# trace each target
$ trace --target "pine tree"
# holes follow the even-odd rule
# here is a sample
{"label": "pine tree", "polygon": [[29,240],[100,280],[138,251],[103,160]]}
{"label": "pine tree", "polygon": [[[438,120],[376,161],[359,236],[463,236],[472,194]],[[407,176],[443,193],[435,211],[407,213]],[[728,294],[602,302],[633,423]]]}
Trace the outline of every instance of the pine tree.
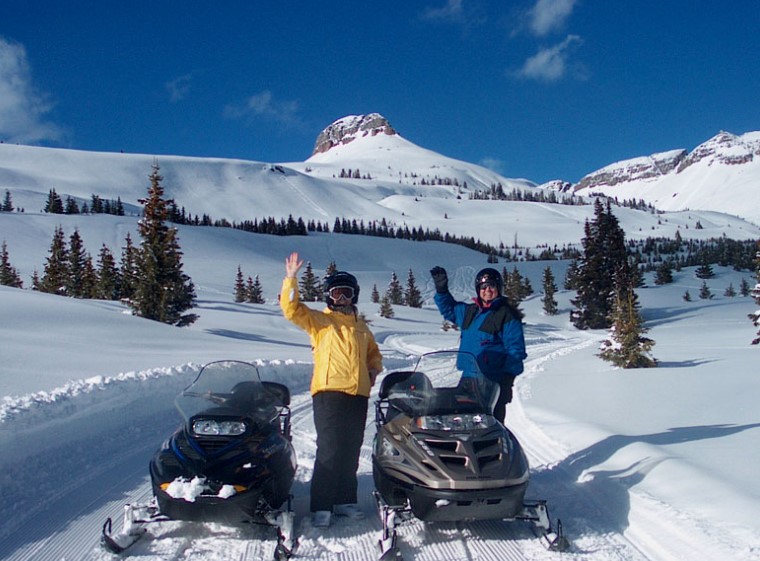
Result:
{"label": "pine tree", "polygon": [[39,291],[54,294],[63,295],[67,294],[66,290],[69,283],[69,274],[68,267],[69,265],[68,252],[63,230],[60,226],[56,228],[44,269],[42,277],[39,282]]}
{"label": "pine tree", "polygon": [[733,286],[733,283],[730,283],[728,287],[726,288],[724,292],[724,296],[729,297],[734,297],[738,294]]}
{"label": "pine tree", "polygon": [[692,301],[692,297],[688,289],[687,289],[683,295],[682,298],[685,302],[690,302]]}
{"label": "pine tree", "polygon": [[410,268],[408,273],[406,289],[404,295],[404,301],[407,306],[414,308],[422,308],[422,299],[420,290],[417,288],[414,275],[412,269]]}
{"label": "pine tree", "polygon": [[555,281],[551,268],[547,266],[543,272],[542,288],[544,295],[542,299],[543,307],[544,312],[548,315],[556,315],[558,312],[558,304],[554,297],[557,291],[557,287]]}
{"label": "pine tree", "polygon": [[9,255],[6,242],[3,241],[0,253],[0,285],[18,288],[23,288],[23,283],[17,271],[10,263]]}
{"label": "pine tree", "polygon": [[395,271],[393,271],[391,276],[391,280],[386,291],[386,294],[388,297],[391,305],[403,305],[403,290],[401,286]]}
{"label": "pine tree", "polygon": [[115,259],[109,248],[103,243],[99,254],[97,270],[97,280],[95,288],[95,298],[107,300],[118,300],[120,296],[120,286],[121,282]]}
{"label": "pine tree", "polygon": [[299,284],[300,297],[302,301],[318,302],[323,300],[322,288],[321,283],[314,273],[311,262],[307,262]]}
{"label": "pine tree", "polygon": [[387,293],[382,296],[380,303],[380,308],[379,313],[381,317],[390,319],[394,317],[395,314],[393,309],[392,304],[390,297],[388,293]]}
{"label": "pine tree", "polygon": [[260,304],[266,303],[263,296],[263,289],[258,275],[256,275],[255,279],[252,280],[251,277],[248,277],[248,285],[246,301],[249,303]]}
{"label": "pine tree", "polygon": [[7,212],[13,212],[14,209],[12,201],[11,192],[6,189],[4,198],[2,206],[0,210]]}
{"label": "pine tree", "polygon": [[183,326],[193,323],[198,316],[194,314],[182,314],[194,306],[196,297],[194,286],[190,278],[182,272],[181,251],[177,237],[177,230],[167,226],[168,215],[170,200],[165,199],[158,164],[154,164],[150,179],[147,198],[138,201],[144,205],[142,218],[138,224],[138,231],[142,239],[140,248],[136,254],[136,261],[138,274],[134,295],[130,302],[130,306],[136,315],[172,325]]}
{"label": "pine tree", "polygon": [[125,239],[125,245],[122,249],[120,265],[121,282],[119,294],[121,299],[128,302],[133,298],[138,282],[139,273],[137,268],[138,266],[138,254],[139,250],[132,242],[131,236],[128,232]]}
{"label": "pine tree", "polygon": [[603,341],[601,347],[600,357],[623,369],[656,367],[657,362],[650,354],[651,349],[655,344],[653,340],[643,336],[648,331],[643,325],[643,320],[638,310],[638,304],[634,289],[635,276],[627,264],[619,269],[615,281],[615,292],[611,330],[608,338]]}
{"label": "pine tree", "polygon": [[750,295],[750,291],[751,293],[749,282],[745,279],[747,278],[742,278],[740,285],[739,293],[742,297],[746,297]]}
{"label": "pine tree", "polygon": [[96,298],[96,288],[98,281],[98,277],[97,272],[93,264],[92,256],[88,253],[85,256],[81,280],[81,290],[82,298]]}
{"label": "pine tree", "polygon": [[246,286],[244,278],[240,265],[239,265],[237,269],[237,273],[234,288],[234,302],[239,303],[245,302],[247,294],[246,293]]}
{"label": "pine tree", "polygon": [[74,232],[69,239],[68,264],[68,276],[66,288],[67,294],[75,298],[84,298],[89,296],[85,284],[85,272],[87,256],[81,236],[76,228]]}
{"label": "pine tree", "polygon": [[567,269],[564,280],[563,287],[566,290],[576,290],[578,286],[579,268],[579,263],[576,259],[572,260]]}
{"label": "pine tree", "polygon": [[663,285],[672,283],[674,279],[673,280],[672,266],[671,262],[666,260],[660,263],[656,269],[654,281],[655,285]]}
{"label": "pine tree", "polygon": [[712,299],[713,295],[711,291],[706,282],[704,280],[700,288],[699,294],[698,294],[700,299]]}
{"label": "pine tree", "polygon": [[64,211],[63,202],[60,196],[56,193],[55,189],[50,189],[47,200],[43,210],[43,212],[53,214],[63,214]]}
{"label": "pine tree", "polygon": [[325,272],[325,276],[328,276],[338,271],[335,261],[331,261],[328,265]]}
{"label": "pine tree", "polygon": [[608,328],[611,324],[611,314],[614,298],[614,274],[622,265],[627,263],[627,258],[624,233],[607,200],[606,210],[598,198],[595,203],[595,217],[592,222],[586,221],[582,243],[584,251],[579,268],[577,282],[577,297],[571,301],[576,309],[571,312],[571,321],[578,329],[589,329]]}
{"label": "pine tree", "polygon": [[[754,287],[750,292],[757,305],[760,305],[760,250],[756,254],[756,276],[757,282]],[[757,310],[747,316],[752,320],[754,327],[760,327],[760,310]],[[760,330],[757,333],[758,337],[752,340],[752,345],[760,344]]]}
{"label": "pine tree", "polygon": [[713,278],[715,275],[713,270],[711,266],[707,261],[707,259],[703,257],[701,265],[695,270],[695,274],[697,278],[702,279],[706,279]]}
{"label": "pine tree", "polygon": [[376,304],[380,302],[380,297],[378,289],[376,284],[373,284],[373,288],[371,294],[371,302]]}

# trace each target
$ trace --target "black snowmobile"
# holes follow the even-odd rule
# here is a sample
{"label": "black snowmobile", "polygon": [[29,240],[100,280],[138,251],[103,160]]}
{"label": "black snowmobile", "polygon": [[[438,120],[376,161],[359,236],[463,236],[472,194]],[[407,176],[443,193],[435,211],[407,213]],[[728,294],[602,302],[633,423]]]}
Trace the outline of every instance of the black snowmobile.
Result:
{"label": "black snowmobile", "polygon": [[426,522],[500,519],[529,521],[538,532],[546,546],[553,550],[566,550],[569,546],[558,521],[556,529],[552,526],[545,501],[524,501],[529,481],[529,465],[522,447],[512,432],[491,415],[500,387],[481,374],[474,355],[452,351],[441,351],[422,355],[414,370],[390,372],[382,381],[375,407],[377,433],[373,445],[373,473],[376,499],[383,526],[380,560],[402,559],[396,543],[398,525],[413,518]]}
{"label": "black snowmobile", "polygon": [[104,523],[101,540],[104,547],[113,553],[121,553],[137,541],[145,532],[148,523],[172,520],[231,523],[252,523],[277,527],[277,538],[274,559],[289,559],[296,545],[290,491],[296,471],[296,455],[291,443],[290,426],[290,395],[287,386],[273,381],[262,381],[256,366],[241,361],[219,361],[205,365],[191,384],[177,396],[174,403],[185,421],[152,457],[149,467],[154,497],[150,503],[125,505],[123,530],[113,535],[111,518]]}

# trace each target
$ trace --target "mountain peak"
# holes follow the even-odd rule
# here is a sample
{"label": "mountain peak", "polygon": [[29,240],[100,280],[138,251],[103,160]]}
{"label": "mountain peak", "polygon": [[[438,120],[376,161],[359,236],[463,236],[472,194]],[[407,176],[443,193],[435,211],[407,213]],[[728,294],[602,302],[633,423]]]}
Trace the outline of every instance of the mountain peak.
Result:
{"label": "mountain peak", "polygon": [[326,152],[335,146],[347,144],[359,138],[380,134],[393,135],[397,134],[386,118],[376,112],[364,115],[350,115],[337,120],[327,127],[318,135],[312,155]]}

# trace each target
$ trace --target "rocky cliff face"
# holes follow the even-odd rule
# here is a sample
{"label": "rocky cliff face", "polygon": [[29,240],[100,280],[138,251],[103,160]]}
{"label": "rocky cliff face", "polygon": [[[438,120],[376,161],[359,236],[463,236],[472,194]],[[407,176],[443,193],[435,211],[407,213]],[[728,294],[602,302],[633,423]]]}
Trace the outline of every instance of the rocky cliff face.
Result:
{"label": "rocky cliff face", "polygon": [[760,141],[738,136],[727,132],[720,132],[719,134],[694,149],[679,165],[677,171],[679,173],[697,162],[704,161],[708,165],[715,163],[730,165],[736,165],[751,162],[755,156],[760,156]]}
{"label": "rocky cliff face", "polygon": [[687,150],[675,150],[670,152],[654,154],[650,156],[637,158],[616,163],[585,176],[573,189],[577,190],[598,187],[607,187],[622,183],[659,177],[672,172],[687,156]]}
{"label": "rocky cliff face", "polygon": [[677,150],[619,162],[605,167],[582,178],[580,182],[573,187],[575,191],[586,189],[591,191],[595,188],[603,188],[641,180],[656,179],[672,174],[678,174],[696,164],[711,166],[715,164],[736,166],[752,162],[754,158],[760,157],[760,136],[756,133],[749,133],[739,136],[726,132],[722,132],[697,147],[693,151]]}
{"label": "rocky cliff face", "polygon": [[374,136],[378,134],[395,135],[397,133],[383,116],[377,113],[372,114],[348,116],[338,120],[327,127],[318,135],[312,155],[326,152],[335,146],[348,143],[365,136]]}

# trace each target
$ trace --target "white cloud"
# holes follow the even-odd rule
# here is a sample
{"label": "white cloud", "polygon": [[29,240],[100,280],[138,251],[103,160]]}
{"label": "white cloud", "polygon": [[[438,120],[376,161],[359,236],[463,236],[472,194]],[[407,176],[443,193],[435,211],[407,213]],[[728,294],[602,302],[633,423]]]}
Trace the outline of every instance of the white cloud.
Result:
{"label": "white cloud", "polygon": [[58,126],[45,121],[44,117],[52,108],[45,95],[37,92],[33,86],[26,51],[23,45],[6,40],[0,36],[0,139],[14,143],[32,143],[47,140],[58,140],[61,136],[61,131]]}
{"label": "white cloud", "polygon": [[533,8],[529,11],[528,15],[529,21],[528,26],[532,33],[538,36],[544,36],[553,31],[561,28],[571,14],[577,0],[538,0]]}
{"label": "white cloud", "polygon": [[442,21],[458,21],[463,15],[463,0],[447,0],[445,5],[440,8],[428,8],[423,11],[421,18],[425,20]]}
{"label": "white cloud", "polygon": [[480,160],[480,165],[500,174],[505,170],[504,162],[496,158],[489,157],[485,157]]}
{"label": "white cloud", "polygon": [[300,119],[297,114],[299,107],[297,101],[280,101],[275,99],[271,91],[266,90],[250,97],[241,104],[235,105],[229,105],[225,107],[224,114],[226,118],[237,119],[266,118],[290,125],[296,125],[300,123]]}
{"label": "white cloud", "polygon": [[540,50],[537,54],[526,60],[523,66],[517,73],[517,75],[524,78],[550,82],[558,80],[566,75],[568,64],[568,58],[571,50],[575,45],[579,44],[583,41],[579,36],[573,35],[569,35],[566,39],[557,45]]}
{"label": "white cloud", "polygon": [[183,100],[189,92],[192,79],[192,74],[186,74],[166,83],[165,86],[169,94],[171,102],[177,102]]}

